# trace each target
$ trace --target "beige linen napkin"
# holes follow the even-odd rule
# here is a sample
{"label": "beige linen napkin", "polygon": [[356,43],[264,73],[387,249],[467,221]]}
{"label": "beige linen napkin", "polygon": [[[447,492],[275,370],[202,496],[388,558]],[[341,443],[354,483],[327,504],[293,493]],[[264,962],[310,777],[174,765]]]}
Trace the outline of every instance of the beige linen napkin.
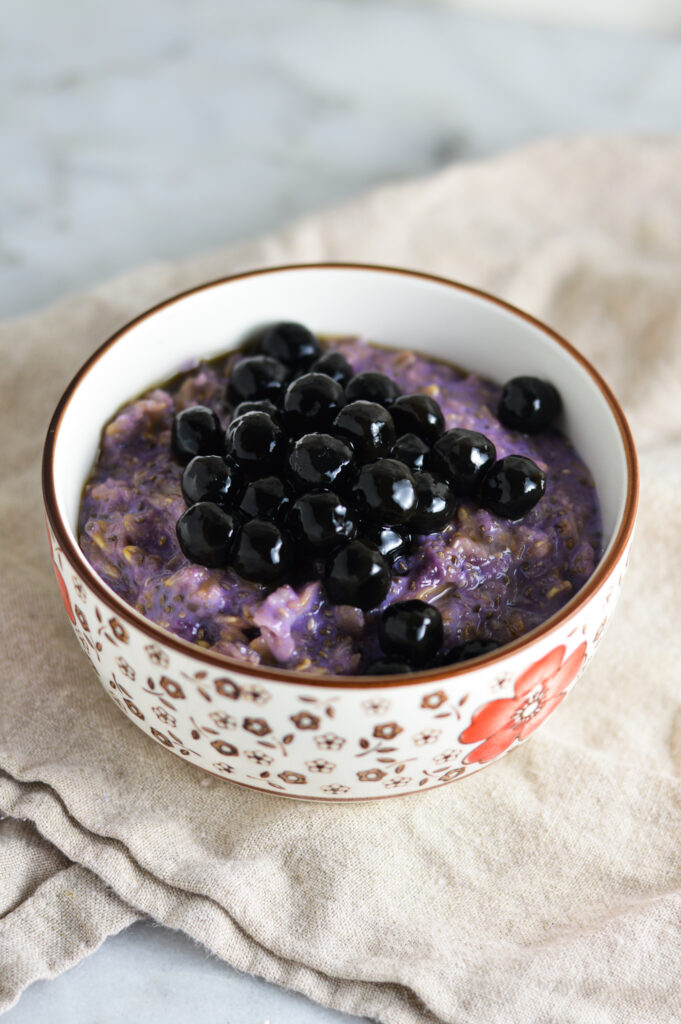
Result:
{"label": "beige linen napkin", "polygon": [[[569,1024],[657,1024],[681,1020],[681,225],[681,140],[588,139],[540,144],[484,163],[456,166],[428,180],[386,188],[339,211],[313,217],[273,238],[178,265],[151,267],[0,330],[1,569],[0,620],[5,667],[0,682],[0,813],[11,819],[0,823],[0,1008],[10,1006],[29,981],[60,972],[142,913],[187,932],[223,959],[340,1009],[396,1024]],[[64,383],[92,348],[145,305],[204,279],[259,265],[324,258],[374,261],[424,268],[491,289],[546,320],[573,340],[605,374],[626,407],[639,444],[643,493],[637,540],[615,623],[575,693],[526,746],[460,785],[375,804],[332,806],[299,803],[237,789],[167,755],[123,717],[92,677],[60,605],[43,533],[37,464],[45,426]]]}

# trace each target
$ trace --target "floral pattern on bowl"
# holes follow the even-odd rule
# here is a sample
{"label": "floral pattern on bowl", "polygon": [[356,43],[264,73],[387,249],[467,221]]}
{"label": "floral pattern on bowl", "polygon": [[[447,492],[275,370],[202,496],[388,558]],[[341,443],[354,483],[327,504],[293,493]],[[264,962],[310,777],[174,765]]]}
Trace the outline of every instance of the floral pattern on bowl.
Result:
{"label": "floral pattern on bowl", "polygon": [[123,713],[161,746],[206,771],[242,785],[282,795],[323,800],[358,800],[405,794],[439,786],[470,775],[524,741],[563,701],[601,638],[613,608],[618,584],[604,587],[581,628],[574,620],[565,624],[548,651],[519,670],[482,664],[453,678],[428,682],[335,689],[332,678],[322,689],[305,683],[275,683],[238,671],[197,670],[192,658],[154,639],[100,600],[72,567],[48,527],[59,588],[76,637],[106,691]]}

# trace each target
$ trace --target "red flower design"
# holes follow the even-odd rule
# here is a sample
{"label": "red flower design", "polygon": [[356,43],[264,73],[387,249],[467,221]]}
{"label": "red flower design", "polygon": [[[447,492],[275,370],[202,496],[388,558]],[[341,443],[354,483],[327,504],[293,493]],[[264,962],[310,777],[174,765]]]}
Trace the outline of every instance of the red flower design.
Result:
{"label": "red flower design", "polygon": [[583,643],[563,662],[566,647],[562,644],[533,665],[517,679],[513,697],[494,700],[475,712],[471,723],[460,736],[460,742],[467,743],[483,742],[464,758],[463,764],[491,761],[509,748],[516,739],[524,740],[542,723],[564,698],[567,689],[583,665],[587,643]]}
{"label": "red flower design", "polygon": [[76,620],[72,607],[66,584],[54,558],[54,550],[51,536],[49,528],[47,530],[47,537],[53,561],[53,567],[55,572],[60,593],[64,606],[72,623],[75,624]]}
{"label": "red flower design", "polygon": [[53,564],[62,600],[70,620],[74,625],[76,621],[75,617],[66,585],[61,573],[54,562]]}

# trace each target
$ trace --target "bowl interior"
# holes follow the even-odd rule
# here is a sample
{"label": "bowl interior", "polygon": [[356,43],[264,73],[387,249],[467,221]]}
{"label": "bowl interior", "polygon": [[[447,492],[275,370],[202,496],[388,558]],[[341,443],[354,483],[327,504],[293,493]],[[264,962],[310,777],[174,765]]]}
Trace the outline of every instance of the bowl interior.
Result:
{"label": "bowl interior", "polygon": [[358,334],[388,346],[419,349],[500,382],[521,373],[547,378],[558,386],[563,399],[562,426],[593,474],[601,505],[606,550],[620,526],[627,497],[627,462],[624,438],[607,397],[584,363],[547,331],[516,312],[484,296],[438,280],[377,268],[319,266],[282,269],[249,275],[212,285],[170,302],[132,325],[91,361],[65,405],[54,442],[53,481],[58,509],[75,543],[81,490],[97,453],[101,428],[123,403],[199,357],[216,355],[235,346],[259,324],[283,319],[304,321],[315,332],[334,334]]}

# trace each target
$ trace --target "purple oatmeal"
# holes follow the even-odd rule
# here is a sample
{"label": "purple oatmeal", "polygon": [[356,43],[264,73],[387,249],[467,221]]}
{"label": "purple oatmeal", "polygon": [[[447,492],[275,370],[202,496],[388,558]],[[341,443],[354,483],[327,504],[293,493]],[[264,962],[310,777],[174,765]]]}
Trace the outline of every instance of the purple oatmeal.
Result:
{"label": "purple oatmeal", "polygon": [[321,578],[292,578],[281,585],[268,586],[245,580],[231,567],[208,568],[187,559],[178,542],[176,524],[187,508],[181,489],[182,466],[172,454],[171,440],[176,414],[198,403],[216,410],[222,428],[228,428],[231,414],[223,409],[224,387],[243,352],[195,366],[125,406],[105,428],[97,461],[84,490],[79,517],[79,545],[96,572],[118,595],[154,623],[186,640],[239,660],[321,674],[360,674],[383,656],[378,638],[381,615],[389,605],[414,599],[427,602],[441,613],[445,649],[458,649],[475,641],[502,645],[535,628],[560,609],[585,584],[599,560],[601,545],[600,511],[591,475],[567,439],[550,427],[532,435],[502,425],[496,414],[503,388],[447,364],[409,351],[377,348],[356,337],[333,340],[333,351],[346,356],[354,374],[372,370],[390,377],[404,395],[421,394],[434,398],[443,413],[446,431],[457,427],[482,433],[494,444],[498,461],[510,455],[533,460],[546,477],[544,496],[523,517],[510,520],[485,509],[469,497],[457,497],[450,521],[438,532],[416,536],[391,578],[388,593],[377,607],[366,611],[348,604],[331,604]]}

